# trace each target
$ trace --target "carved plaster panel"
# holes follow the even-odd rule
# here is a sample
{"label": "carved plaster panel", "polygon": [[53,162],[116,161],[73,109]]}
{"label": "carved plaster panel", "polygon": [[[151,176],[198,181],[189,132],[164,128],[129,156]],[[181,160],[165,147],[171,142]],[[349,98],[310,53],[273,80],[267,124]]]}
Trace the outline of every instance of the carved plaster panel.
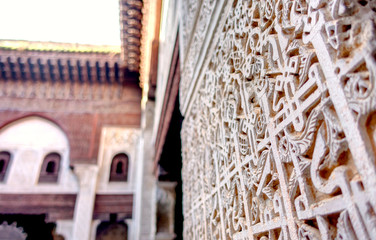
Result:
{"label": "carved plaster panel", "polygon": [[128,150],[135,148],[138,140],[139,139],[140,131],[139,129],[127,128],[106,127],[104,131],[104,143],[106,147],[115,146],[119,146]]}
{"label": "carved plaster panel", "polygon": [[[185,118],[182,131],[184,235],[186,239],[376,239],[376,171],[375,164],[376,142],[376,5],[375,1],[335,0],[296,0],[234,1],[227,16],[225,24],[217,29],[218,41],[214,42],[213,54],[207,56],[209,65],[203,69],[197,92],[191,99],[191,107]],[[184,71],[182,77],[183,81],[197,81]],[[214,24],[208,17],[205,24]],[[181,91],[187,91],[183,83]]]}
{"label": "carved plaster panel", "polygon": [[[136,128],[114,127],[107,126],[102,128],[102,132],[98,161],[100,166],[97,187],[97,193],[105,194],[108,193],[132,193],[134,190],[134,186],[136,174],[135,173],[137,169],[137,152],[140,135],[140,130]],[[114,156],[123,153],[127,155],[129,160],[127,169],[128,173],[127,174],[128,178],[127,181],[117,182],[109,182],[110,176],[112,160]]]}
{"label": "carved plaster panel", "polygon": [[126,100],[129,90],[118,84],[107,84],[109,85],[102,84],[78,83],[68,84],[70,83],[36,82],[29,81],[27,82],[8,81],[1,84],[0,98],[17,98],[40,99],[67,100],[85,100],[109,102],[119,100]]}
{"label": "carved plaster panel", "polygon": [[[181,7],[183,12],[181,22],[182,32],[182,36],[183,37],[179,38],[183,40],[182,46],[184,54],[185,45],[188,44],[185,39],[191,39],[186,51],[186,54],[183,55],[184,59],[182,60],[183,68],[181,76],[180,89],[180,102],[182,103],[182,107],[184,110],[184,104],[187,100],[187,98],[189,91],[192,86],[192,81],[196,67],[197,62],[200,56],[201,51],[208,32],[209,25],[211,17],[216,6],[220,6],[224,3],[222,0],[217,3],[212,0],[203,0],[199,5],[200,1],[182,1]],[[184,21],[185,17],[190,25],[184,26]],[[197,13],[197,21],[193,18]],[[195,21],[196,25],[192,25]]]}
{"label": "carved plaster panel", "polygon": [[181,16],[180,26],[181,32],[181,38],[179,39],[180,45],[180,47],[183,51],[182,57],[184,57],[186,51],[192,35],[193,28],[195,24],[195,20],[197,19],[197,15],[201,5],[202,1],[203,0],[183,0],[179,2],[181,2],[180,9],[183,14]]}

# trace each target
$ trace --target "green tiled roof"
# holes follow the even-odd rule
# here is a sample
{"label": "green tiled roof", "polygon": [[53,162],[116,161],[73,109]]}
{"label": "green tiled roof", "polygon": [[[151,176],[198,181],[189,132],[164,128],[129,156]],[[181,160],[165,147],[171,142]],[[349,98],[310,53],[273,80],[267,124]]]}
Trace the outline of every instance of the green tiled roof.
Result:
{"label": "green tiled roof", "polygon": [[42,51],[65,52],[72,52],[85,53],[120,53],[121,51],[120,46],[102,45],[77,44],[73,43],[68,43],[46,42],[31,41],[19,40],[0,40],[0,49],[10,50],[31,51]]}

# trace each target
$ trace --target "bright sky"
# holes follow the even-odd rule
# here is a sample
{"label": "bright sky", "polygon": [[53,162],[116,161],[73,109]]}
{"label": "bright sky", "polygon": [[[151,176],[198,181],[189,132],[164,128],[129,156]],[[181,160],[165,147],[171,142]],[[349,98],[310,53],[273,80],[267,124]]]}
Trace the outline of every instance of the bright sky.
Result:
{"label": "bright sky", "polygon": [[106,45],[120,45],[119,6],[118,7],[119,0],[0,0],[0,39],[8,39],[38,41],[49,41],[87,44]]}

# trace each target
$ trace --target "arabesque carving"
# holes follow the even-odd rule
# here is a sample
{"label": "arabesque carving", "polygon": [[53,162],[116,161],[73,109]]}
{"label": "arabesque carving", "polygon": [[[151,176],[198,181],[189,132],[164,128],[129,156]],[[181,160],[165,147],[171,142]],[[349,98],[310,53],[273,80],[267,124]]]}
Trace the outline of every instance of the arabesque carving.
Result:
{"label": "arabesque carving", "polygon": [[184,239],[376,239],[376,169],[375,164],[376,142],[376,2],[364,0],[267,0],[241,1],[233,2],[224,25],[218,25],[217,33],[219,37],[207,66],[202,72],[196,94],[191,98],[192,103],[183,123],[182,136],[183,149]]}
{"label": "arabesque carving", "polygon": [[131,149],[135,147],[139,138],[140,134],[138,129],[124,128],[107,128],[106,131],[104,143],[107,146],[120,146],[118,145],[128,148],[126,149]]}

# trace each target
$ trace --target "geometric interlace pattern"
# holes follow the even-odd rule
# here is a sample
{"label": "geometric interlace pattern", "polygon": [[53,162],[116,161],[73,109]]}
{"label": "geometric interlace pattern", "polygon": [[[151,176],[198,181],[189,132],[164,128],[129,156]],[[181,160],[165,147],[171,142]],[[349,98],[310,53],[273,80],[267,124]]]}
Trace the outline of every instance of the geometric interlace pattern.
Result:
{"label": "geometric interlace pattern", "polygon": [[[206,67],[189,111],[183,123],[182,135],[183,151],[184,239],[376,239],[376,172],[375,163],[376,141],[376,1],[356,0],[282,0],[242,1],[234,1],[219,30],[219,36]],[[202,4],[215,4],[214,0]]]}

